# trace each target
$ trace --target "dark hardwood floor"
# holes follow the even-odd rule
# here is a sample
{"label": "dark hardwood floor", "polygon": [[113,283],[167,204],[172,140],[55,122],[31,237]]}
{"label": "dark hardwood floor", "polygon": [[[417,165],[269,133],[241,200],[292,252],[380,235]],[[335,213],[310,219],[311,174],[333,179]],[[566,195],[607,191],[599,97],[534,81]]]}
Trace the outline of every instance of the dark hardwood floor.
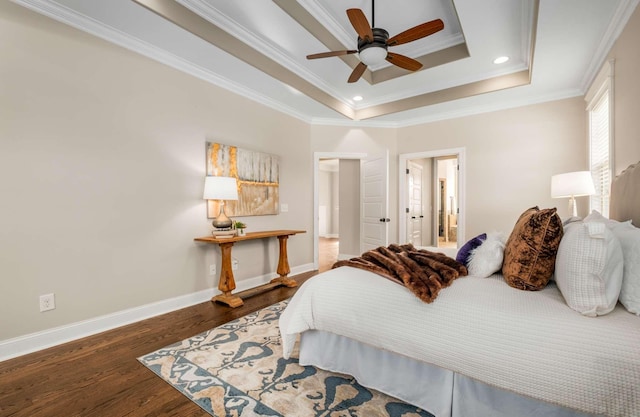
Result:
{"label": "dark hardwood floor", "polygon": [[[296,288],[280,287],[246,299],[244,305],[235,309],[221,305],[207,302],[122,327],[0,363],[0,416],[50,417],[101,416],[209,416],[206,412],[139,363],[136,358],[170,344],[184,339],[290,297],[295,293]],[[292,277],[300,284],[318,272],[310,272]]]}

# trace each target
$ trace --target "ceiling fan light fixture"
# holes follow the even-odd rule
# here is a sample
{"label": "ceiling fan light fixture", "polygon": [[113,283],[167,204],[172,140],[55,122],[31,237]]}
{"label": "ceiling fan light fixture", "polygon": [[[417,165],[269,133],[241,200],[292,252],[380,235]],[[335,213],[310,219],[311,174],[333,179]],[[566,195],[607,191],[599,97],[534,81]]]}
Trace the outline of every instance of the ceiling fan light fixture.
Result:
{"label": "ceiling fan light fixture", "polygon": [[370,66],[379,64],[383,62],[387,56],[387,51],[386,47],[373,45],[363,49],[359,52],[360,59],[365,65]]}
{"label": "ceiling fan light fixture", "polygon": [[361,9],[353,8],[347,9],[347,16],[353,28],[357,34],[358,50],[348,50],[332,51],[307,55],[307,59],[314,59],[339,56],[358,53],[360,61],[353,69],[347,81],[349,83],[356,83],[366,71],[368,66],[375,66],[382,63],[386,60],[391,64],[409,71],[418,71],[423,67],[423,63],[412,58],[396,53],[388,51],[388,47],[404,44],[429,36],[443,29],[445,25],[441,19],[437,19],[415,26],[389,38],[389,33],[384,29],[375,27],[373,16],[374,5],[372,0],[372,26]]}

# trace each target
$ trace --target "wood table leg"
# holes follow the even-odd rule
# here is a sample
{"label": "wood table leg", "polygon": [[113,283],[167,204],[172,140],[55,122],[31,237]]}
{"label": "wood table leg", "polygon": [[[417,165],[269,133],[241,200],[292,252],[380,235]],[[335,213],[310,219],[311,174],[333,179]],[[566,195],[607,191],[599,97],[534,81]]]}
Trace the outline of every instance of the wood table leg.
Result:
{"label": "wood table leg", "polygon": [[296,281],[286,276],[290,273],[290,269],[288,261],[287,246],[288,235],[281,235],[277,237],[279,241],[279,257],[277,271],[276,271],[280,276],[271,280],[271,283],[279,283],[282,285],[289,287],[295,287],[298,285]]}
{"label": "wood table leg", "polygon": [[213,297],[212,301],[226,304],[231,307],[238,307],[243,305],[243,300],[239,297],[232,294],[232,292],[236,287],[235,281],[232,270],[231,253],[231,249],[233,245],[233,242],[226,242],[218,244],[221,250],[221,255],[222,263],[220,273],[218,288],[222,293]]}

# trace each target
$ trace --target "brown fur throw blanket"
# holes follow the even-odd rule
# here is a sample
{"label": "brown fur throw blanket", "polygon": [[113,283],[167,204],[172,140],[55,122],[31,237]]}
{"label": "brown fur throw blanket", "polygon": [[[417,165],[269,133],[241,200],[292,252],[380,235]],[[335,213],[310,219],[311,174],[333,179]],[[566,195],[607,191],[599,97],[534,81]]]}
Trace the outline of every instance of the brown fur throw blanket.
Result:
{"label": "brown fur throw blanket", "polygon": [[450,285],[458,277],[467,275],[467,268],[462,264],[444,254],[416,248],[411,244],[399,245],[393,244],[387,247],[381,247],[365,252],[359,257],[349,259],[336,262],[332,268],[347,266],[368,270],[407,287],[419,298],[426,303],[431,303],[437,296],[441,289]]}

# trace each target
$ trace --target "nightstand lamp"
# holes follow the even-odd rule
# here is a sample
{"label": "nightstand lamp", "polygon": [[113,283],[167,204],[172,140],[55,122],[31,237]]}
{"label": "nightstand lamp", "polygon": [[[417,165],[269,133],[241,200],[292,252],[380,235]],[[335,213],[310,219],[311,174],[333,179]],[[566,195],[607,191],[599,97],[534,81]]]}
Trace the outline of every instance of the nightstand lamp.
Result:
{"label": "nightstand lamp", "polygon": [[595,194],[595,190],[591,172],[587,171],[580,171],[576,172],[565,173],[552,176],[551,187],[551,198],[564,198],[569,197],[569,213],[571,213],[573,217],[577,217],[577,207],[575,197],[591,195]]}
{"label": "nightstand lamp", "polygon": [[203,199],[208,200],[220,200],[220,211],[217,217],[213,220],[212,225],[217,229],[230,229],[233,221],[226,216],[224,209],[225,200],[238,200],[237,182],[234,177],[206,176],[205,181]]}

